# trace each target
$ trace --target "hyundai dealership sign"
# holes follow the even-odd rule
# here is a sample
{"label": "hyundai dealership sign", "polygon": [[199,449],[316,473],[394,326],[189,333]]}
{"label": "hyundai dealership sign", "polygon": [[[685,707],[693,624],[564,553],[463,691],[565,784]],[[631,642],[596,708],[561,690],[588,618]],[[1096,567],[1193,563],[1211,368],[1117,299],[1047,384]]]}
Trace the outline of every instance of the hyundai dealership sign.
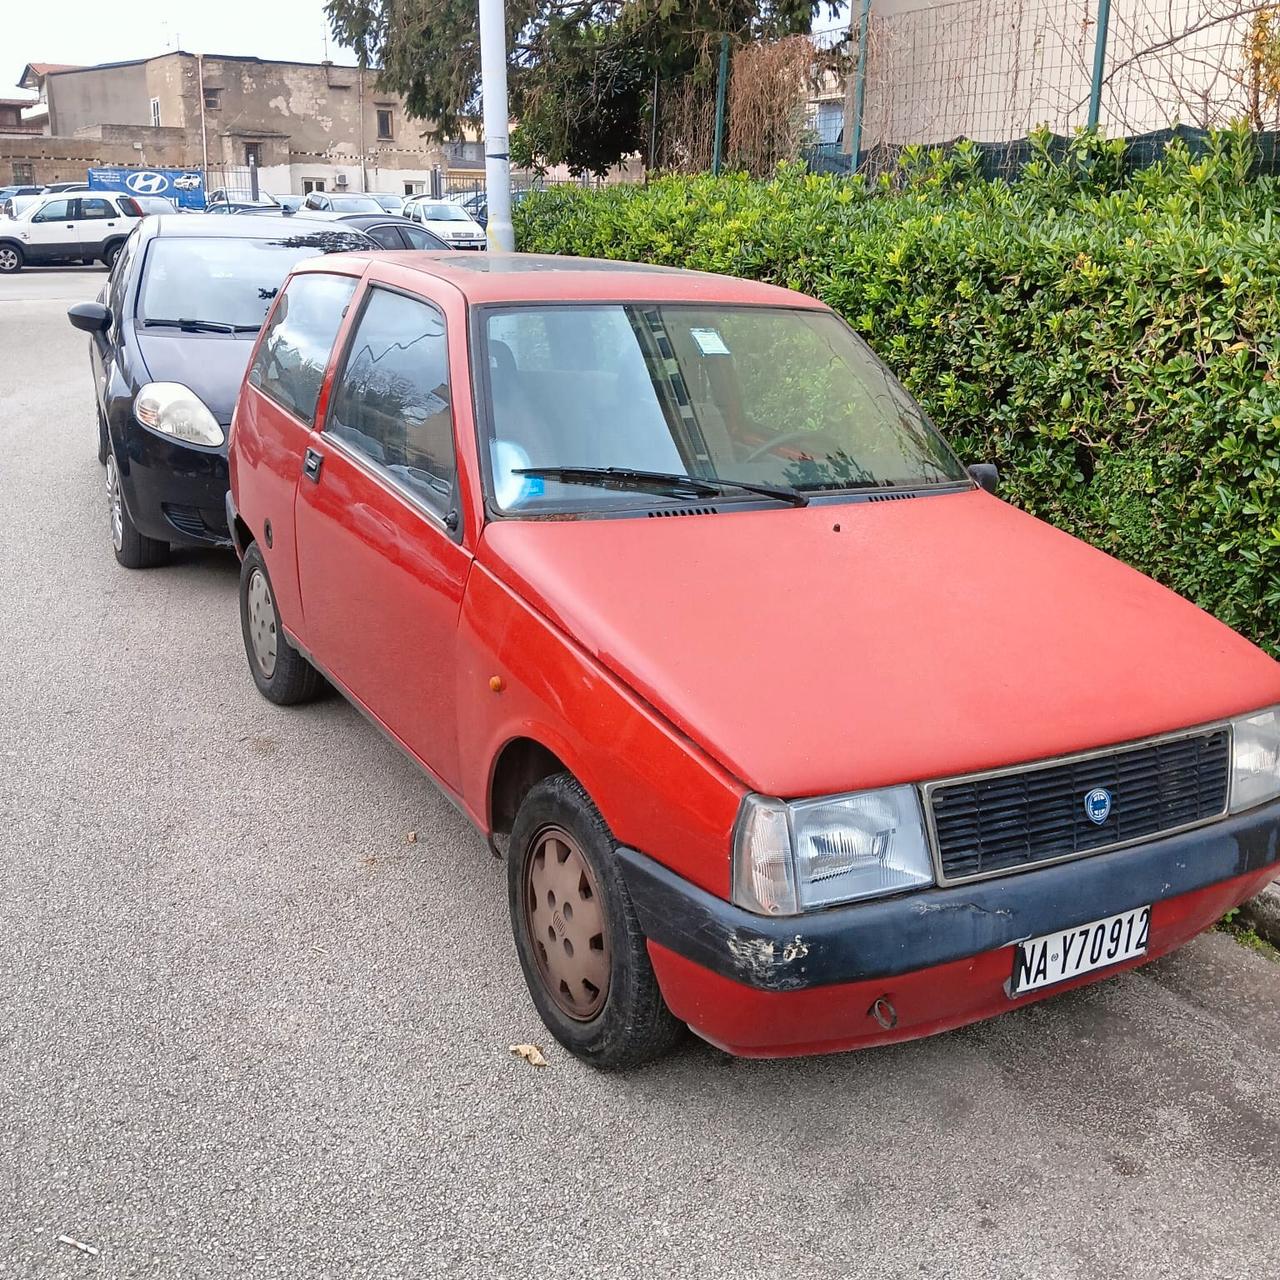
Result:
{"label": "hyundai dealership sign", "polygon": [[88,186],[94,190],[104,190],[146,197],[154,196],[166,198],[181,208],[201,209],[205,208],[204,176],[198,169],[89,168],[88,173]]}

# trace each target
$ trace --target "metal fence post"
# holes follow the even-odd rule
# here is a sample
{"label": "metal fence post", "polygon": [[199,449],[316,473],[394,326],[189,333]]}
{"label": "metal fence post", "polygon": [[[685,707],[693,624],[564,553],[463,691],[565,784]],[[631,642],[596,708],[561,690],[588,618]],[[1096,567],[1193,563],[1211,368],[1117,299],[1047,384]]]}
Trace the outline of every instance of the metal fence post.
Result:
{"label": "metal fence post", "polygon": [[716,108],[712,172],[714,176],[721,173],[724,143],[726,98],[729,69],[729,37],[726,33],[721,39],[718,77],[716,95]]}
{"label": "metal fence post", "polygon": [[857,46],[858,50],[855,71],[855,83],[852,114],[850,143],[851,171],[856,173],[860,164],[863,123],[865,103],[866,76],[871,0],[861,0],[861,9],[858,20]]}
{"label": "metal fence post", "polygon": [[1090,131],[1095,131],[1099,125],[1102,88],[1109,28],[1110,0],[1099,0],[1092,77],[1087,126]]}

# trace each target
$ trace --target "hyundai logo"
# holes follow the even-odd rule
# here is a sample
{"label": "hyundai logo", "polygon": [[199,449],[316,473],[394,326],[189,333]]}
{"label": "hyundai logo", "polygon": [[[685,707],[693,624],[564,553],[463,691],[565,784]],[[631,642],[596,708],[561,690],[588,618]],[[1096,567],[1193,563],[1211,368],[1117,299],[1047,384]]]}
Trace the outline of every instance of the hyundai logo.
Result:
{"label": "hyundai logo", "polygon": [[144,171],[128,175],[125,179],[125,184],[129,190],[136,194],[150,196],[157,195],[166,190],[169,184],[168,178],[160,173]]}
{"label": "hyundai logo", "polygon": [[1104,788],[1099,787],[1092,790],[1085,795],[1083,803],[1085,813],[1089,820],[1096,825],[1101,825],[1106,822],[1112,810],[1113,800],[1112,793]]}

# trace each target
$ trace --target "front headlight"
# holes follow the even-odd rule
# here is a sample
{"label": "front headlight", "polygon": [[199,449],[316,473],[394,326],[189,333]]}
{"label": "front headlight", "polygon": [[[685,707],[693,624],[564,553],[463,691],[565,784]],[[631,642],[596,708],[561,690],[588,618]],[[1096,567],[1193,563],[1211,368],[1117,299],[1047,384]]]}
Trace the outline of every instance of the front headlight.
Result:
{"label": "front headlight", "polygon": [[207,407],[194,392],[184,385],[170,382],[154,382],[146,385],[138,392],[134,402],[134,415],[141,424],[155,431],[185,442],[208,446],[221,446],[225,438],[223,430]]}
{"label": "front headlight", "polygon": [[733,897],[736,904],[759,914],[785,915],[931,885],[935,879],[918,793],[911,785],[790,803],[753,795],[745,799],[735,828]]}
{"label": "front headlight", "polygon": [[1280,796],[1280,707],[1271,709],[1234,721],[1232,728],[1233,751],[1230,796],[1230,812],[1239,812]]}

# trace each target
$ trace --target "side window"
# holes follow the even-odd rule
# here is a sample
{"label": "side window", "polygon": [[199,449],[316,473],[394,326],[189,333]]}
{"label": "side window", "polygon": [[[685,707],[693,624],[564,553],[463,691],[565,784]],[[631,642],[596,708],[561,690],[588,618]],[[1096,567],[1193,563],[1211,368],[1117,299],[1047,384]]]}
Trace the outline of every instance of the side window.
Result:
{"label": "side window", "polygon": [[455,463],[445,324],[443,315],[430,304],[375,287],[351,337],[346,361],[334,391],[325,431],[381,466],[433,511],[443,515],[450,505]]}
{"label": "side window", "polygon": [[403,250],[404,246],[395,227],[387,225],[367,228],[367,232],[381,248],[388,250]]}
{"label": "side window", "polygon": [[249,371],[249,383],[309,425],[313,422],[318,397],[333,344],[357,282],[353,277],[322,273],[309,273],[293,277],[279,301]]}
{"label": "side window", "polygon": [[83,219],[108,219],[116,216],[116,210],[103,198],[81,198],[79,202],[79,217]]}
{"label": "side window", "polygon": [[109,275],[109,304],[118,326],[122,317],[127,283],[131,275],[133,262],[140,239],[139,232],[135,229],[129,236],[122,250],[118,255]]}
{"label": "side window", "polygon": [[71,220],[71,209],[72,201],[64,199],[52,201],[40,208],[32,217],[32,223],[41,223]]}
{"label": "side window", "polygon": [[397,229],[408,240],[411,247],[416,250],[435,250],[447,248],[446,244],[436,236],[415,225],[408,224]]}

